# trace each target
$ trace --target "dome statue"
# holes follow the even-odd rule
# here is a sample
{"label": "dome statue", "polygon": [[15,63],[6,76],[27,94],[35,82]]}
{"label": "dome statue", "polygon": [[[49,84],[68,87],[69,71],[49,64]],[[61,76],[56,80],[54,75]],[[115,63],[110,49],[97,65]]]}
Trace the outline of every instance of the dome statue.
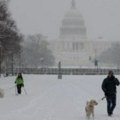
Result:
{"label": "dome statue", "polygon": [[71,8],[70,9],[65,15],[63,21],[62,19],[62,24],[60,28],[60,37],[62,38],[77,37],[75,36],[82,38],[86,38],[86,29],[83,17],[81,14],[76,8],[75,0],[72,0],[71,4]]}

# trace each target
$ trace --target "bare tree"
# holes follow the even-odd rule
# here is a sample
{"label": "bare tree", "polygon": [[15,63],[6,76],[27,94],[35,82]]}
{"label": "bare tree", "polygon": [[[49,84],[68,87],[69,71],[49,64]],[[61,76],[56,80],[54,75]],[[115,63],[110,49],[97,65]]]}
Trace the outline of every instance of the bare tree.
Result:
{"label": "bare tree", "polygon": [[[3,62],[3,59],[5,63],[7,61],[8,63],[9,64],[12,63],[13,65],[13,61],[12,62],[9,61],[13,60],[14,60],[14,58],[19,52],[21,48],[21,45],[20,44],[22,40],[22,36],[19,32],[16,25],[14,20],[12,18],[10,12],[8,8],[9,2],[8,0],[0,0],[0,36],[1,52],[1,62]],[[3,64],[7,64],[7,63],[6,63]],[[7,60],[5,60],[6,58]]]}
{"label": "bare tree", "polygon": [[120,43],[115,43],[117,44],[113,44],[113,46],[107,50],[102,53],[99,57],[100,60],[105,63],[115,65],[118,67],[120,67]]}
{"label": "bare tree", "polygon": [[45,39],[43,41],[43,37],[44,36],[40,35],[36,34],[38,35],[32,35],[28,37],[27,36],[26,44],[24,43],[23,51],[22,56],[22,60],[27,67],[30,66],[28,67],[33,67],[37,68],[41,66],[43,67],[44,66],[50,66],[54,65],[54,58],[51,51],[49,50],[47,46],[48,46],[48,44]]}

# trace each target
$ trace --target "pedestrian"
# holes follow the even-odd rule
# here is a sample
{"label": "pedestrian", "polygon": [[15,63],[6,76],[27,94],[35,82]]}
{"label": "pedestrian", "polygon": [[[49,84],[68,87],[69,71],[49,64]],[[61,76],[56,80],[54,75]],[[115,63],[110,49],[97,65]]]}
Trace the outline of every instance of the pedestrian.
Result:
{"label": "pedestrian", "polygon": [[108,76],[103,80],[102,85],[102,89],[105,95],[107,103],[107,110],[108,116],[111,116],[112,115],[114,110],[116,106],[116,92],[117,94],[116,85],[117,87],[120,83],[119,80],[115,77],[113,71],[110,70],[108,73]]}
{"label": "pedestrian", "polygon": [[21,94],[21,88],[24,87],[24,81],[21,73],[18,73],[18,77],[17,75],[15,82],[17,89],[17,93],[20,94]]}

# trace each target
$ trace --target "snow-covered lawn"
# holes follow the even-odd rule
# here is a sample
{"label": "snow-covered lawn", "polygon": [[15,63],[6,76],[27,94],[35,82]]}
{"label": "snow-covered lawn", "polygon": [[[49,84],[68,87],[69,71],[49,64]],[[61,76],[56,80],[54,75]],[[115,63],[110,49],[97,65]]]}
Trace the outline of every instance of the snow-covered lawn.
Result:
{"label": "snow-covered lawn", "polygon": [[[84,76],[86,75],[80,76],[71,76],[73,75],[67,76],[63,76],[63,79],[58,79],[57,76],[37,75],[23,75],[24,80],[25,84],[25,89],[28,93],[26,95],[24,89],[22,90],[22,94],[20,95],[15,95],[16,90],[14,86],[15,77],[1,77],[0,80],[0,88],[3,88],[5,92],[5,96],[4,98],[0,98],[0,120],[86,120],[84,106],[85,108],[86,101],[91,99],[95,99],[99,102],[98,106],[95,107],[95,120],[119,120],[120,118],[120,85],[117,89],[118,93],[117,94],[117,104],[116,108],[112,117],[108,117],[107,115],[106,108],[106,102],[105,98],[103,101],[100,100],[104,95],[101,89],[101,85],[103,80],[106,76]],[[120,80],[120,76],[116,76],[119,80]]]}

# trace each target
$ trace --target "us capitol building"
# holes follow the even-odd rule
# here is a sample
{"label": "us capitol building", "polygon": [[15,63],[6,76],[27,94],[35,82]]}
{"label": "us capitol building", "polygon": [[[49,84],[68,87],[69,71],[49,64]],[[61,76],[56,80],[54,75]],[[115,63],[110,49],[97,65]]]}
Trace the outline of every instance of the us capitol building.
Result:
{"label": "us capitol building", "polygon": [[64,66],[79,66],[77,67],[86,66],[94,66],[94,65],[93,61],[104,51],[111,47],[113,43],[111,42],[105,41],[102,39],[92,40],[88,38],[87,37],[87,28],[86,28],[84,19],[81,13],[77,10],[75,0],[72,0],[70,9],[65,15],[62,21],[62,22],[61,26],[59,30],[59,35],[58,39],[50,41],[49,42],[49,47],[53,53],[55,57],[56,66],[60,60],[63,67]]}

